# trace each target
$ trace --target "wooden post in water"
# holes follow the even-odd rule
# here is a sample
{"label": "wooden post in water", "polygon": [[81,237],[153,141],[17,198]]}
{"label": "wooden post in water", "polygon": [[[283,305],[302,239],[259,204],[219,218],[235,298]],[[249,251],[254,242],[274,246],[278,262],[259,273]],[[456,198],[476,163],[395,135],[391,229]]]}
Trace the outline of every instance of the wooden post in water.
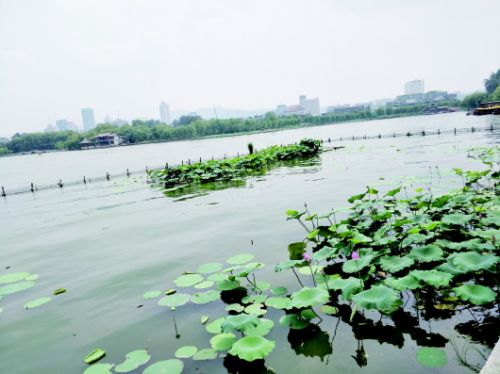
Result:
{"label": "wooden post in water", "polygon": [[181,164],[183,167],[184,163],[183,165],[183,160],[181,160]]}
{"label": "wooden post in water", "polygon": [[86,184],[87,184],[86,179],[85,175],[84,177],[83,175],[83,183]]}
{"label": "wooden post in water", "polygon": [[58,186],[61,188],[63,188],[63,184],[61,178],[58,183]]}
{"label": "wooden post in water", "polygon": [[438,129],[438,135],[442,134],[441,133],[440,129]]}
{"label": "wooden post in water", "polygon": [[393,135],[394,139],[396,136],[396,134],[394,132]]}
{"label": "wooden post in water", "polygon": [[473,133],[475,132],[475,128],[473,126],[471,129],[472,134]]}
{"label": "wooden post in water", "polygon": [[192,160],[188,159],[188,165],[191,165],[191,161]]}
{"label": "wooden post in water", "polygon": [[454,135],[458,134],[457,133],[457,129],[455,127],[454,129]]}
{"label": "wooden post in water", "polygon": [[34,190],[34,186],[33,182],[31,182],[30,189],[32,193],[36,192]]}
{"label": "wooden post in water", "polygon": [[5,190],[3,185],[1,189],[2,189],[2,194],[1,195],[2,197],[6,197],[6,195]]}
{"label": "wooden post in water", "polygon": [[199,160],[200,164],[202,162],[202,158],[200,156]]}
{"label": "wooden post in water", "polygon": [[165,168],[167,171],[169,167],[168,166],[168,162],[167,163],[166,161]]}
{"label": "wooden post in water", "polygon": [[109,182],[110,180],[110,176],[109,172],[106,172],[106,178]]}
{"label": "wooden post in water", "polygon": [[381,134],[379,132],[378,138],[381,139]]}
{"label": "wooden post in water", "polygon": [[426,135],[425,130],[421,130],[423,131],[421,132],[422,136],[425,136]]}
{"label": "wooden post in water", "polygon": [[126,172],[127,177],[130,177],[130,173],[128,168],[127,167]]}

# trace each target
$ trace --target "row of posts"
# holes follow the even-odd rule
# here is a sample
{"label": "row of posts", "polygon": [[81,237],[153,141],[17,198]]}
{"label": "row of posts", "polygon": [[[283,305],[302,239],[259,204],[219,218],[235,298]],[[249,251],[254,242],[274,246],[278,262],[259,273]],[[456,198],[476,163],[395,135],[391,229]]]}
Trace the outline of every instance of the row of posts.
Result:
{"label": "row of posts", "polygon": [[[38,190],[35,186],[33,182],[31,182],[30,186],[30,190],[33,194],[37,189]],[[3,185],[1,188],[1,196],[6,198],[7,194]],[[61,178],[57,184],[58,187],[63,188],[64,185]],[[86,184],[91,182],[90,178],[87,180],[85,176],[83,178],[83,183]],[[110,182],[111,175],[106,171],[106,180]],[[128,168],[126,170],[126,176],[130,177],[131,174]],[[423,130],[419,133],[423,136],[427,136],[425,130]],[[473,127],[471,127],[471,132],[473,133],[477,130]],[[457,133],[457,129],[455,128],[453,129],[454,135],[458,134]],[[412,136],[413,134],[407,131],[406,136]],[[382,135],[379,133],[377,137],[378,139],[382,139]],[[490,125],[489,130],[493,132],[493,125]],[[165,169],[169,168],[168,162],[165,163]],[[186,164],[191,165],[191,161],[189,158]],[[441,133],[440,129],[438,129],[436,134],[440,135]],[[326,142],[331,143],[331,138],[328,138]],[[392,133],[392,137],[397,137],[396,133]],[[146,167],[146,173],[150,172],[149,171],[147,165]],[[367,135],[363,135],[363,139],[367,139]],[[339,141],[343,141],[343,137],[339,137]],[[202,158],[200,156],[199,160],[200,164],[202,162]],[[352,136],[352,140],[355,140],[357,138],[354,136]],[[240,157],[240,153],[238,151],[237,157]],[[181,165],[184,165],[184,161],[181,161]],[[226,155],[225,153],[223,159],[226,159]],[[214,158],[212,155],[212,162]]]}

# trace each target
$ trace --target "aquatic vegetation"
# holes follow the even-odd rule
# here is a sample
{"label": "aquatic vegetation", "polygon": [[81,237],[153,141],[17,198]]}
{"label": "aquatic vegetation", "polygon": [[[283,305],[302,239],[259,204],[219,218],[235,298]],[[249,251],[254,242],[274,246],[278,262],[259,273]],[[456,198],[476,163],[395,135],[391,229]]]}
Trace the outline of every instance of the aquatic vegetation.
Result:
{"label": "aquatic vegetation", "polygon": [[103,349],[99,348],[97,348],[85,356],[84,361],[85,363],[90,364],[94,363],[94,362],[98,361],[104,357],[105,357],[106,353]]}
{"label": "aquatic vegetation", "polygon": [[151,357],[146,350],[137,350],[130,352],[125,355],[125,361],[114,368],[114,372],[123,373],[130,372],[145,364],[149,361]]}
{"label": "aquatic vegetation", "polygon": [[29,302],[24,305],[25,309],[32,309],[38,307],[47,303],[51,301],[53,299],[50,297],[42,297],[35,300]]}

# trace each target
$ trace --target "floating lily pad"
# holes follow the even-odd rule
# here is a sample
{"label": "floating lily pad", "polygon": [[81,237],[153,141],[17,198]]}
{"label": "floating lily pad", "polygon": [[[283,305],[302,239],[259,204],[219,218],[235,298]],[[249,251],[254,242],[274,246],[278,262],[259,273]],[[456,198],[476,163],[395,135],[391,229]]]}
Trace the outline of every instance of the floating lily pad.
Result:
{"label": "floating lily pad", "polygon": [[85,363],[90,364],[91,364],[103,358],[106,354],[107,353],[103,350],[99,348],[97,348],[85,356],[84,361]]}
{"label": "floating lily pad", "polygon": [[301,274],[310,276],[316,274],[322,270],[323,268],[323,266],[317,265],[313,265],[311,266],[305,266],[298,268],[298,272]]}
{"label": "floating lily pad", "polygon": [[245,336],[264,336],[268,334],[274,326],[274,322],[272,320],[264,318],[260,318],[259,320],[259,324],[257,326],[253,327],[247,328],[244,333]]}
{"label": "floating lily pad", "polygon": [[234,356],[238,356],[240,359],[251,362],[258,359],[262,359],[271,353],[275,346],[275,342],[260,336],[246,336],[234,343],[229,353]]}
{"label": "floating lily pad", "polygon": [[190,295],[186,294],[177,294],[176,292],[176,294],[165,296],[161,299],[158,301],[158,305],[163,306],[172,307],[170,308],[181,306],[187,303],[190,299]]}
{"label": "floating lily pad", "polygon": [[288,293],[288,291],[286,287],[273,287],[275,288],[271,288],[270,292],[274,295],[283,295],[287,293]]}
{"label": "floating lily pad", "polygon": [[40,306],[46,304],[52,300],[52,298],[50,297],[42,297],[35,300],[29,302],[24,305],[25,309],[32,309]]}
{"label": "floating lily pad", "polygon": [[328,282],[329,288],[333,290],[341,290],[343,300],[347,301],[351,300],[352,295],[356,292],[363,289],[363,282],[359,279],[352,277],[345,279],[334,279]]}
{"label": "floating lily pad", "polygon": [[224,333],[216,335],[210,339],[210,343],[212,348],[217,351],[225,351],[230,349],[236,340],[237,340],[235,335],[231,333]]}
{"label": "floating lily pad", "polygon": [[254,255],[250,254],[242,253],[244,254],[239,254],[231,257],[226,260],[227,263],[231,265],[239,265],[244,264],[251,261],[254,257]]}
{"label": "floating lily pad", "polygon": [[168,359],[170,360],[160,361],[155,363],[147,367],[143,372],[143,374],[181,374],[184,368],[184,364],[181,360],[177,359]]}
{"label": "floating lily pad", "polygon": [[113,368],[113,364],[104,363],[100,363],[98,364],[94,364],[89,367],[85,370],[83,374],[112,374],[111,369]]}
{"label": "floating lily pad", "polygon": [[320,288],[315,287],[315,288],[304,287],[299,291],[293,294],[291,297],[289,308],[297,308],[312,307],[318,305],[327,303],[329,299],[329,294],[327,290]]}
{"label": "floating lily pad", "polygon": [[423,262],[430,262],[440,260],[443,258],[443,253],[442,249],[435,245],[431,244],[424,246],[415,248],[410,251],[409,256],[410,256],[418,261]]}
{"label": "floating lily pad", "polygon": [[162,291],[160,290],[153,290],[144,293],[143,296],[144,299],[150,299],[155,298],[161,295],[162,293]]}
{"label": "floating lily pad", "polygon": [[228,291],[233,290],[239,287],[240,287],[240,283],[236,280],[233,280],[225,279],[223,280],[217,284],[217,288],[222,291]]}
{"label": "floating lily pad", "polygon": [[330,315],[334,315],[338,313],[338,308],[328,305],[324,305],[320,307],[320,311],[325,314]]}
{"label": "floating lily pad", "polygon": [[224,317],[220,317],[211,322],[206,325],[206,331],[212,334],[218,334],[222,333],[222,326],[225,321],[225,319]]}
{"label": "floating lily pad", "polygon": [[212,281],[205,280],[207,281],[203,281],[195,285],[194,284],[194,288],[199,289],[204,289],[212,287],[215,283]]}
{"label": "floating lily pad", "polygon": [[226,312],[227,311],[232,311],[240,313],[241,312],[245,309],[241,304],[231,304],[225,307]]}
{"label": "floating lily pad", "polygon": [[459,268],[467,271],[471,271],[486,270],[494,266],[498,261],[498,257],[494,255],[488,255],[480,254],[476,252],[464,252],[456,255],[453,259],[453,264]]}
{"label": "floating lily pad", "polygon": [[412,270],[409,274],[421,281],[427,284],[437,287],[443,287],[448,286],[450,281],[453,277],[453,275],[448,273],[443,272],[436,270]]}
{"label": "floating lily pad", "polygon": [[177,291],[174,289],[169,289],[165,291],[165,295],[171,295],[176,293]]}
{"label": "floating lily pad", "polygon": [[257,289],[261,291],[265,291],[271,287],[270,283],[262,281],[257,281],[256,283]]}
{"label": "floating lily pad", "polygon": [[184,346],[177,349],[174,355],[177,358],[189,358],[193,356],[198,350],[196,346]]}
{"label": "floating lily pad", "polygon": [[226,279],[227,279],[227,275],[220,273],[216,273],[209,275],[207,278],[208,281],[212,281],[215,283],[221,282],[222,281]]}
{"label": "floating lily pad", "polygon": [[217,272],[221,270],[223,266],[221,263],[205,263],[207,264],[200,265],[197,270],[198,273],[205,274],[213,273]]}
{"label": "floating lily pad", "polygon": [[463,226],[465,225],[471,220],[472,216],[459,213],[452,213],[454,214],[450,214],[443,216],[440,221],[448,225],[458,225]]}
{"label": "floating lily pad", "polygon": [[38,279],[39,278],[39,274],[31,274],[25,278],[25,280],[30,281],[34,281]]}
{"label": "floating lily pad", "polygon": [[196,361],[217,359],[218,352],[211,348],[208,348],[200,350],[193,355],[192,359]]}
{"label": "floating lily pad", "polygon": [[18,282],[27,278],[31,274],[28,272],[19,272],[15,273],[7,274],[0,276],[0,284],[6,284],[11,283]]}
{"label": "floating lily pad", "polygon": [[54,296],[55,295],[58,295],[64,293],[68,292],[67,291],[67,289],[65,288],[59,288],[57,289],[52,292]]}
{"label": "floating lily pad", "polygon": [[243,303],[264,303],[267,298],[267,296],[263,294],[259,294],[257,295],[249,295],[245,296],[242,300]]}
{"label": "floating lily pad", "polygon": [[385,279],[384,282],[386,285],[397,290],[402,291],[409,289],[413,290],[414,289],[421,287],[421,284],[419,280],[414,277],[410,274],[406,275],[406,276],[399,278],[390,277]]}
{"label": "floating lily pad", "polygon": [[34,286],[36,282],[30,281],[21,281],[23,282],[14,283],[6,285],[2,287],[0,287],[0,296],[3,296],[15,293],[21,292]]}
{"label": "floating lily pad", "polygon": [[189,287],[194,286],[194,285],[203,281],[203,277],[199,274],[189,273],[191,274],[184,274],[175,279],[174,283],[179,287]]}
{"label": "floating lily pad", "polygon": [[417,352],[417,360],[421,365],[432,368],[438,368],[445,367],[447,364],[446,352],[441,349],[430,347],[421,347]]}
{"label": "floating lily pad", "polygon": [[300,330],[306,328],[309,324],[309,320],[300,318],[300,317],[295,314],[286,314],[280,318],[279,323],[283,326],[288,327],[292,329]]}
{"label": "floating lily pad", "polygon": [[191,302],[195,303],[196,304],[205,304],[214,301],[218,300],[220,297],[220,292],[214,290],[210,290],[202,293],[197,293],[192,296],[191,297]]}
{"label": "floating lily pad", "polygon": [[356,304],[366,309],[375,309],[385,313],[390,313],[394,311],[400,307],[402,303],[399,296],[399,293],[393,289],[385,286],[373,286],[369,289],[361,292],[353,296],[352,299]]}
{"label": "floating lily pad", "polygon": [[255,304],[251,304],[246,307],[245,308],[245,313],[254,315],[259,316],[263,315],[268,312],[267,311],[267,310],[263,308],[263,304],[259,303],[253,303]]}
{"label": "floating lily pad", "polygon": [[257,326],[260,322],[257,316],[244,314],[240,314],[238,315],[231,315],[226,317],[222,325],[223,332],[232,332],[236,331],[245,332],[246,329]]}
{"label": "floating lily pad", "polygon": [[265,305],[276,309],[286,309],[289,307],[290,303],[290,299],[286,297],[270,297],[265,301]]}
{"label": "floating lily pad", "polygon": [[407,256],[403,257],[395,256],[385,256],[380,259],[380,264],[382,269],[391,273],[400,271],[413,265],[415,260]]}
{"label": "floating lily pad", "polygon": [[130,352],[125,355],[126,358],[124,362],[116,366],[114,370],[115,372],[124,373],[132,371],[145,364],[149,361],[151,357],[146,350],[137,350]]}
{"label": "floating lily pad", "polygon": [[465,301],[469,301],[476,305],[480,305],[495,301],[496,295],[494,291],[488,287],[480,285],[464,285],[457,287],[453,288],[453,290],[460,299]]}

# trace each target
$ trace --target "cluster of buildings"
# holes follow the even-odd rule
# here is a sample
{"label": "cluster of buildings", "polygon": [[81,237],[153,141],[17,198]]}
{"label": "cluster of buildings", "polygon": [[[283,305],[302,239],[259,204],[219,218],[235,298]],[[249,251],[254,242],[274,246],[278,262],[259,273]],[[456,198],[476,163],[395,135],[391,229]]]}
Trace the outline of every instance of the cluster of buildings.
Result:
{"label": "cluster of buildings", "polygon": [[282,104],[278,105],[275,112],[277,116],[296,115],[320,115],[321,113],[319,98],[315,98],[309,99],[304,94],[299,97],[299,103],[297,104],[286,106],[288,105]]}

